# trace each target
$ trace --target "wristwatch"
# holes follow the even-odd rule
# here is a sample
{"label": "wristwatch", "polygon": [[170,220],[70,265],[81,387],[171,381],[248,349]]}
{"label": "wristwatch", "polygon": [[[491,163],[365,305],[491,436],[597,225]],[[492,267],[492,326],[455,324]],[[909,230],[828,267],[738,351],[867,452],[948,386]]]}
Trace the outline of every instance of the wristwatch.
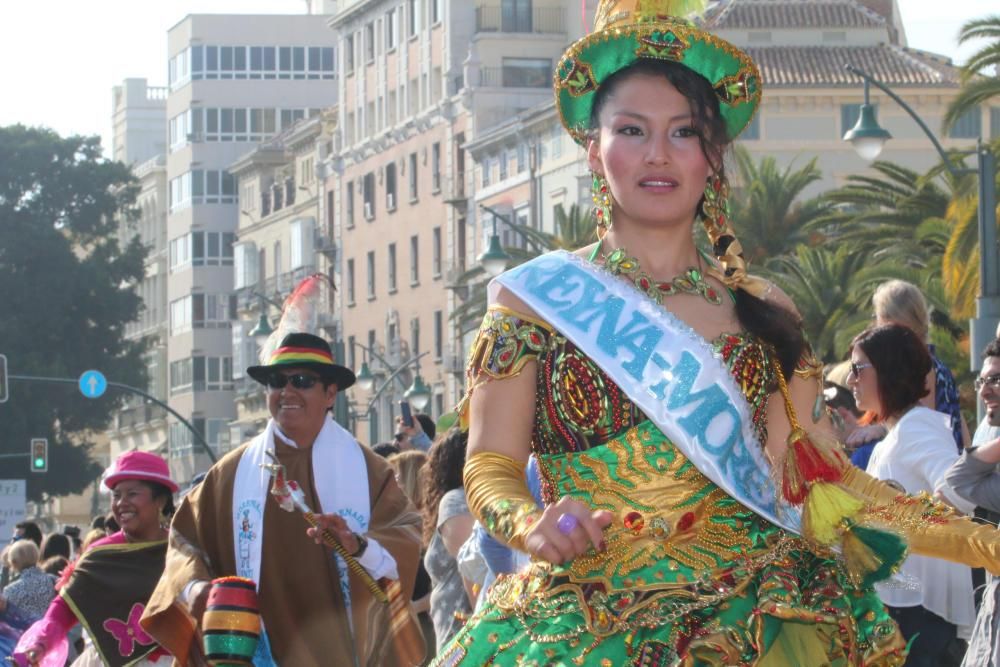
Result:
{"label": "wristwatch", "polygon": [[358,558],[362,557],[366,550],[368,546],[368,539],[363,535],[357,533],[353,533],[358,543],[358,548],[355,553],[351,554],[353,558]]}

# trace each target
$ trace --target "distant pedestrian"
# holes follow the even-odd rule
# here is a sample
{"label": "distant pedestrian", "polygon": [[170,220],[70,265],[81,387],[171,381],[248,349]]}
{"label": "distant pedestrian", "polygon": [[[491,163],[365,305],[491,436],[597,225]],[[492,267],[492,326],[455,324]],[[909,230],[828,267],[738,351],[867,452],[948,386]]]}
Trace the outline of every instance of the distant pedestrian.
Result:
{"label": "distant pedestrian", "polygon": [[2,594],[7,603],[26,615],[35,619],[40,618],[45,612],[49,604],[55,595],[55,578],[42,572],[37,566],[39,554],[38,549],[31,540],[22,540],[12,546],[8,554],[13,569],[18,575],[17,580],[7,585],[3,590]]}
{"label": "distant pedestrian", "polygon": [[45,538],[41,546],[40,557],[40,561],[44,561],[56,556],[62,556],[69,559],[72,554],[70,538],[67,535],[58,533],[52,533]]}
{"label": "distant pedestrian", "polygon": [[423,541],[426,551],[424,562],[432,583],[430,614],[433,621],[438,651],[459,631],[471,614],[476,596],[470,582],[466,582],[459,571],[456,559],[460,549],[471,534],[474,520],[469,510],[463,485],[463,467],[466,457],[467,433],[454,428],[430,449],[428,462],[424,468],[423,509],[424,518]]}
{"label": "distant pedestrian", "polygon": [[37,547],[41,547],[43,536],[42,532],[37,523],[30,521],[23,521],[15,525],[14,540],[24,539],[28,539],[34,542]]}
{"label": "distant pedestrian", "polygon": [[[971,448],[965,452],[946,474],[946,481],[957,493],[980,507],[995,513],[1000,513],[1000,422],[1000,337],[986,347],[981,371],[975,383],[978,395],[986,407],[984,420],[977,429]],[[1000,667],[1000,577],[990,576],[984,592],[962,667]]]}
{"label": "distant pedestrian", "polygon": [[400,453],[400,449],[394,442],[381,442],[372,447],[373,452],[384,458],[388,459],[393,456]]}
{"label": "distant pedestrian", "polygon": [[413,425],[404,425],[402,417],[397,417],[397,431],[394,438],[401,452],[411,449],[417,449],[427,452],[436,438],[436,426],[433,420],[427,414],[417,412],[413,414]]}

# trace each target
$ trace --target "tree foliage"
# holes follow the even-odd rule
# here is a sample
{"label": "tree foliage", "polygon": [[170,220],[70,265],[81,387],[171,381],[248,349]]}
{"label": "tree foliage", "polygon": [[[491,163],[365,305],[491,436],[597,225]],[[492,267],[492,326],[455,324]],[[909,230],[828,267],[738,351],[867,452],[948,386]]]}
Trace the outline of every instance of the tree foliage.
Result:
{"label": "tree foliage", "polygon": [[798,170],[793,163],[781,170],[775,158],[768,156],[757,162],[745,148],[737,146],[734,151],[737,169],[731,195],[731,217],[748,263],[758,271],[774,258],[791,253],[801,244],[812,245],[817,239],[810,236],[809,223],[830,211],[830,203],[818,198],[801,199],[803,191],[823,177],[816,165],[815,157]]}
{"label": "tree foliage", "polygon": [[[144,386],[143,344],[124,339],[125,325],[136,318],[143,304],[133,288],[143,275],[145,250],[137,239],[121,248],[117,236],[119,220],[134,221],[137,187],[126,165],[102,159],[99,137],[62,137],[49,130],[16,125],[0,128],[0,292],[4,309],[0,324],[0,352],[7,355],[10,375],[75,378],[88,369],[99,369],[112,381]],[[90,456],[92,433],[104,430],[121,397],[111,392],[97,400],[85,399],[75,386],[13,380],[8,402],[0,405],[0,454],[27,454],[30,437],[49,438],[49,472],[31,476],[26,457],[6,460],[5,477],[27,477],[30,499],[79,492],[101,472]]]}
{"label": "tree foliage", "polygon": [[995,98],[1000,97],[1000,76],[983,75],[986,71],[1000,72],[1000,13],[969,21],[962,26],[959,35],[959,45],[976,40],[986,40],[985,44],[972,55],[962,68],[961,75],[962,86],[958,94],[949,105],[943,120],[944,129],[949,130],[966,112],[980,107]]}

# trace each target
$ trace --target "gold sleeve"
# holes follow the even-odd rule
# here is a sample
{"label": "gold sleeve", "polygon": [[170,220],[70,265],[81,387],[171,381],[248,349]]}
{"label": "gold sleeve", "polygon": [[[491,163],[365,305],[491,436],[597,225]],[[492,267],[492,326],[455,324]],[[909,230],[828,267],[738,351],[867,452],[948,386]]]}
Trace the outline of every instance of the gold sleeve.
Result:
{"label": "gold sleeve", "polygon": [[491,452],[481,452],[470,456],[464,467],[464,485],[470,510],[490,534],[518,550],[525,551],[524,540],[525,534],[542,513],[528,489],[525,477],[525,464],[507,456]]}
{"label": "gold sleeve", "polygon": [[906,539],[911,553],[952,561],[975,567],[983,567],[995,575],[1000,575],[1000,532],[994,527],[977,523],[943,503],[935,500],[925,493],[911,496],[901,493],[853,466],[845,472],[841,483],[865,502],[864,519],[874,524],[881,524],[899,533]]}

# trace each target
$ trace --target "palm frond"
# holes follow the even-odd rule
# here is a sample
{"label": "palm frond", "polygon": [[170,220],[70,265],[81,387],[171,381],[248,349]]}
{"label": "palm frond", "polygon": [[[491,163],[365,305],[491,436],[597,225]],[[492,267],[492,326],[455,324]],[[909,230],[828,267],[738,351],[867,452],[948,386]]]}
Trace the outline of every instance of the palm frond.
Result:
{"label": "palm frond", "polygon": [[950,130],[961,116],[1000,95],[1000,79],[994,78],[983,78],[981,79],[971,80],[963,84],[958,94],[949,104],[942,122],[942,127],[944,131]]}

